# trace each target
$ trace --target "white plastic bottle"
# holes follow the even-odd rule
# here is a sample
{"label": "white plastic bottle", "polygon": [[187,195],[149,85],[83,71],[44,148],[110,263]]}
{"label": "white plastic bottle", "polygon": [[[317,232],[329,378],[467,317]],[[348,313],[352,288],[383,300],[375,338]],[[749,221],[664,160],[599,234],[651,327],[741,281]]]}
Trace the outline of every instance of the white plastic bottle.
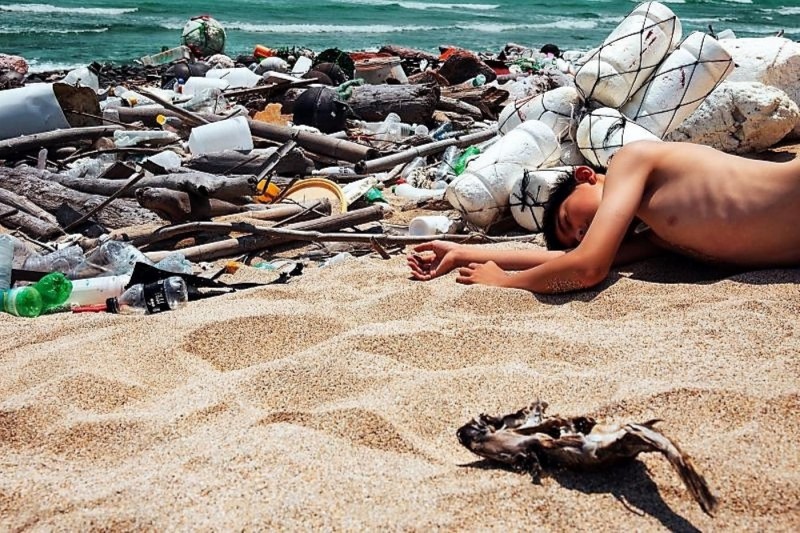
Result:
{"label": "white plastic bottle", "polygon": [[0,291],[4,291],[9,290],[11,284],[12,264],[14,256],[14,242],[11,237],[4,235],[0,235]]}
{"label": "white plastic bottle", "polygon": [[114,298],[120,296],[124,291],[124,287],[130,281],[130,276],[124,275],[118,276],[109,276],[76,280],[72,281],[73,289],[65,304],[72,306],[82,306],[100,304],[104,303],[110,298]]}

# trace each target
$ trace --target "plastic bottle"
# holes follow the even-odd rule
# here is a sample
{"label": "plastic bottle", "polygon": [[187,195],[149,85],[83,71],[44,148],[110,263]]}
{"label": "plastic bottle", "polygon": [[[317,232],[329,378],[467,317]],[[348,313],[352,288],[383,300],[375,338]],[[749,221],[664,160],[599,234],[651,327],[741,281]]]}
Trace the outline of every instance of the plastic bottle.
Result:
{"label": "plastic bottle", "polygon": [[23,269],[41,272],[60,272],[66,274],[85,260],[83,251],[79,245],[73,245],[44,255],[34,254],[30,255],[23,264]]}
{"label": "plastic bottle", "polygon": [[14,241],[8,235],[0,235],[0,291],[8,291],[11,285],[12,266],[14,255]]}
{"label": "plastic bottle", "polygon": [[115,240],[108,240],[86,255],[85,260],[74,268],[70,273],[70,278],[77,279],[105,276],[130,274],[138,261],[150,265],[154,264],[144,254],[131,244]]}
{"label": "plastic bottle", "polygon": [[456,176],[460,175],[464,172],[469,161],[476,156],[480,154],[481,151],[479,147],[475,146],[470,146],[458,157],[454,165],[453,169]]}
{"label": "plastic bottle", "polygon": [[453,127],[452,122],[445,122],[430,132],[430,136],[435,140],[443,140],[444,135],[452,131]]}
{"label": "plastic bottle", "polygon": [[447,181],[447,177],[454,172],[454,166],[456,161],[459,156],[459,149],[455,146],[448,146],[443,153],[442,160],[435,173],[435,179]]}
{"label": "plastic bottle", "polygon": [[417,188],[407,183],[401,183],[392,188],[393,192],[397,196],[414,200],[439,199],[443,198],[445,191],[445,189],[434,190]]}
{"label": "plastic bottle", "polygon": [[206,78],[215,78],[224,80],[228,82],[230,88],[248,88],[255,87],[261,81],[262,77],[245,67],[235,67],[237,68],[219,69],[211,69],[206,74]]}
{"label": "plastic bottle", "polygon": [[30,318],[40,316],[43,306],[41,296],[37,290],[29,285],[22,287],[17,287],[3,293],[3,310],[6,312],[15,316]]}
{"label": "plastic bottle", "polygon": [[187,260],[183,254],[179,252],[172,252],[159,262],[155,264],[155,267],[165,271],[181,274],[193,274],[193,268],[191,262]]}
{"label": "plastic bottle", "polygon": [[115,130],[113,136],[114,142],[117,148],[134,146],[149,142],[156,142],[162,144],[169,144],[181,140],[177,134],[170,131],[160,130]]}
{"label": "plastic bottle", "polygon": [[66,303],[71,306],[79,306],[101,304],[105,303],[108,299],[120,296],[124,292],[124,288],[130,280],[130,276],[124,275],[120,276],[110,276],[77,280],[72,281],[72,291]]}
{"label": "plastic bottle", "polygon": [[63,274],[59,272],[53,272],[45,276],[33,285],[33,288],[39,293],[42,304],[42,312],[59,306],[66,302],[70,295],[72,290],[72,282]]}
{"label": "plastic bottle", "polygon": [[185,282],[180,276],[175,276],[151,283],[133,285],[118,297],[108,299],[106,303],[108,312],[122,314],[153,314],[176,309],[185,305],[188,301],[188,290]]}
{"label": "plastic bottle", "polygon": [[145,66],[154,66],[161,65],[184,59],[188,59],[191,57],[191,53],[188,47],[184,46],[181,46],[172,48],[156,54],[141,57],[140,62]]}

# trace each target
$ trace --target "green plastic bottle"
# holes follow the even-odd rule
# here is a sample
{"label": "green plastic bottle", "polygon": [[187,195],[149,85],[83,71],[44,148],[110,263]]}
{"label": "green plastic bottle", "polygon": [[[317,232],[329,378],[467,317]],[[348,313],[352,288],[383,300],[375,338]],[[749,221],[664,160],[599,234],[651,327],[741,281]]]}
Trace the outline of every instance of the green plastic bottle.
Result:
{"label": "green plastic bottle", "polygon": [[37,290],[31,286],[14,288],[4,293],[3,304],[3,309],[8,313],[16,316],[25,317],[36,317],[41,314],[43,307],[41,296]]}
{"label": "green plastic bottle", "polygon": [[459,156],[455,163],[453,168],[456,176],[460,175],[465,171],[467,164],[471,158],[473,158],[479,154],[480,154],[480,149],[476,146],[470,146]]}
{"label": "green plastic bottle", "polygon": [[32,286],[40,293],[42,304],[42,311],[46,311],[60,306],[66,302],[72,291],[72,282],[63,274],[59,272],[53,272],[43,277]]}

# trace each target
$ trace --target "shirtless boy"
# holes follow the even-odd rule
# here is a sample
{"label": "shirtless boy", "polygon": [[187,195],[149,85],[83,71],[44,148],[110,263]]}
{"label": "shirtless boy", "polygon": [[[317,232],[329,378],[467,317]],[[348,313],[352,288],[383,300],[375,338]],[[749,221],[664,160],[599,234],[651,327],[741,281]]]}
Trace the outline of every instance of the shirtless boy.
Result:
{"label": "shirtless boy", "polygon": [[784,163],[747,159],[697,144],[638,141],[622,147],[612,159],[606,175],[576,171],[577,185],[561,184],[552,191],[545,211],[544,230],[549,249],[503,251],[436,241],[416,246],[408,261],[413,277],[422,280],[438,277],[458,267],[458,282],[524,289],[537,293],[554,293],[593,287],[606,278],[612,266],[647,258],[666,249],[708,261],[749,268],[800,266],[800,158]]}

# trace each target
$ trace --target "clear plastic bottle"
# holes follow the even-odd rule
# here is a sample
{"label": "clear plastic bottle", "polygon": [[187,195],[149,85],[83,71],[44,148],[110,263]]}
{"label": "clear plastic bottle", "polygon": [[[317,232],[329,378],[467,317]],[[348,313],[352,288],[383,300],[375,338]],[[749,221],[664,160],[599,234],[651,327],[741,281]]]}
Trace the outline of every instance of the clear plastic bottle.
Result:
{"label": "clear plastic bottle", "polygon": [[108,299],[106,303],[108,312],[123,314],[153,314],[177,309],[185,305],[188,301],[188,290],[185,282],[180,276],[175,276],[151,283],[133,285],[118,297]]}
{"label": "clear plastic bottle", "polygon": [[423,156],[418,156],[405,165],[401,172],[401,177],[408,182],[411,182],[413,178],[413,175],[417,169],[423,168],[426,164],[426,160]]}
{"label": "clear plastic bottle", "polygon": [[34,254],[30,255],[23,264],[23,269],[41,272],[60,272],[66,274],[85,260],[83,251],[79,245],[72,245],[44,255]]}
{"label": "clear plastic bottle", "polygon": [[444,137],[444,135],[452,131],[453,127],[452,122],[445,122],[430,132],[430,136],[435,140],[442,140]]}
{"label": "clear plastic bottle", "polygon": [[445,149],[442,158],[442,160],[435,173],[435,180],[448,181],[450,176],[455,176],[454,167],[459,155],[459,149],[455,146],[450,146]]}
{"label": "clear plastic bottle", "polygon": [[91,278],[73,281],[72,291],[66,303],[71,306],[81,306],[103,304],[110,298],[118,297],[124,292],[124,288],[130,280],[130,276],[124,275],[120,276],[108,276],[95,278]]}

